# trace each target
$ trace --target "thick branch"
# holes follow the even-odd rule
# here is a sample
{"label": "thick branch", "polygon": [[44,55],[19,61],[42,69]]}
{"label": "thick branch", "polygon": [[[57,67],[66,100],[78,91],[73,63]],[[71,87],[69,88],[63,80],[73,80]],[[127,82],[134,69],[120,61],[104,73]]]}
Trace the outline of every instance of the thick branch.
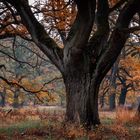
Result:
{"label": "thick branch", "polygon": [[116,60],[120,53],[122,48],[124,47],[126,40],[127,39],[129,34],[124,32],[123,33],[123,29],[128,28],[129,25],[131,20],[135,14],[136,13],[139,11],[140,11],[140,1],[138,0],[134,0],[129,2],[128,3],[122,10],[120,14],[116,24],[116,28],[112,34],[109,44],[108,48],[104,51],[102,55],[99,59],[97,65],[97,69],[98,73],[102,73],[101,79],[103,78]]}
{"label": "thick branch", "polygon": [[28,1],[24,0],[5,0],[8,2],[12,5],[14,6],[18,13],[21,17],[23,24],[24,24],[31,35],[33,39],[36,44],[50,59],[57,67],[62,73],[63,70],[62,57],[62,49],[60,49],[53,39],[49,37],[49,36],[42,25],[38,22],[31,10],[29,6]]}
{"label": "thick branch", "polygon": [[[76,18],[72,26],[67,39],[66,42],[67,40],[66,47],[68,48],[72,47],[74,48],[81,49],[86,46],[85,45],[87,42],[89,38],[89,36],[91,32],[94,20],[96,4],[96,0],[91,0],[83,1],[75,0],[75,1],[77,5],[78,10]],[[77,52],[74,49],[73,53]],[[68,51],[67,49],[66,51]]]}
{"label": "thick branch", "polygon": [[93,59],[95,59],[100,55],[106,45],[109,32],[109,24],[108,19],[109,9],[108,0],[103,0],[105,1],[99,0],[98,0],[97,9],[96,17],[97,25],[97,30],[93,36],[91,38],[88,43],[88,49],[91,50],[92,54],[92,61],[94,62],[97,61]]}

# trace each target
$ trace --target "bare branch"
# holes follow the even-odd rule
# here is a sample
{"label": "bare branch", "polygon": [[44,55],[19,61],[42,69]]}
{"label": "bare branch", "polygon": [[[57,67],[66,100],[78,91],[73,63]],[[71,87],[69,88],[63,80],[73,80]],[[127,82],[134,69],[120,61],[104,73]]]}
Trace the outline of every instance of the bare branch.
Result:
{"label": "bare branch", "polygon": [[63,64],[62,62],[63,52],[55,42],[47,33],[44,28],[37,20],[32,12],[28,3],[28,1],[24,0],[5,0],[9,3],[14,6],[18,13],[21,17],[23,24],[25,25],[32,37],[37,46],[44,52],[57,67],[62,73],[63,70]]}
{"label": "bare branch", "polygon": [[1,79],[7,83],[8,85],[13,86],[17,86],[27,92],[33,93],[33,94],[41,92],[48,92],[48,90],[44,90],[45,85],[46,85],[60,79],[62,79],[62,77],[57,77],[43,84],[43,85],[40,89],[35,91],[27,89],[27,88],[20,84],[16,82],[12,82],[1,76],[0,75],[0,79]]}
{"label": "bare branch", "polygon": [[[0,54],[1,53],[16,61],[17,62],[24,64],[26,64],[33,68],[36,68],[36,65],[33,65],[27,62],[19,60],[16,58],[10,55],[6,52],[2,50],[0,50]],[[0,45],[1,45],[1,44],[0,43]]]}

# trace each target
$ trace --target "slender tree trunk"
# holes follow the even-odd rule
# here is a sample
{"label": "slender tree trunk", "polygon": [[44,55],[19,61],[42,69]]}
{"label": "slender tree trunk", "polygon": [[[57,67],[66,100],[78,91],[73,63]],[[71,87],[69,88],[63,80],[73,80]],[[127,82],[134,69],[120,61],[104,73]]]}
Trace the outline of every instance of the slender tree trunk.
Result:
{"label": "slender tree trunk", "polygon": [[0,106],[3,107],[5,106],[5,93],[0,93],[1,99]]}
{"label": "slender tree trunk", "polygon": [[111,95],[109,97],[109,108],[110,110],[114,110],[116,107],[116,102],[115,104],[116,96],[116,92],[115,94],[117,86],[116,83],[116,74],[118,69],[119,59],[118,59],[113,66],[111,70],[111,76],[110,80],[111,84],[111,88],[113,88],[114,92],[113,90],[113,94],[112,92]]}
{"label": "slender tree trunk", "polygon": [[100,96],[100,107],[103,108],[105,104],[105,94],[104,94]]}
{"label": "slender tree trunk", "polygon": [[19,89],[15,90],[14,95],[13,99],[14,97],[13,102],[13,106],[14,108],[18,108],[19,106],[19,92],[20,92]]}
{"label": "slender tree trunk", "polygon": [[0,106],[3,107],[4,107],[6,103],[5,99],[6,101],[6,88],[4,86],[3,92],[0,92],[1,99]]}
{"label": "slender tree trunk", "polygon": [[115,90],[112,94],[111,92],[111,95],[109,97],[109,108],[110,110],[114,110],[116,107],[116,102],[115,104],[116,96],[116,92],[115,94],[117,86],[116,81],[116,76],[118,69],[118,67],[120,59],[118,58],[114,64],[111,70],[111,76],[110,80],[112,88]]}
{"label": "slender tree trunk", "polygon": [[125,101],[127,93],[127,89],[128,88],[124,87],[121,89],[121,93],[119,97],[119,105],[124,105],[125,103]]}
{"label": "slender tree trunk", "polygon": [[140,101],[136,112],[136,117],[139,121],[140,120]]}
{"label": "slender tree trunk", "polygon": [[140,103],[139,103],[137,111],[140,117]]}
{"label": "slender tree trunk", "polygon": [[116,100],[116,93],[111,93],[111,95],[109,97],[109,108],[110,110],[114,110],[116,107],[115,98]]}

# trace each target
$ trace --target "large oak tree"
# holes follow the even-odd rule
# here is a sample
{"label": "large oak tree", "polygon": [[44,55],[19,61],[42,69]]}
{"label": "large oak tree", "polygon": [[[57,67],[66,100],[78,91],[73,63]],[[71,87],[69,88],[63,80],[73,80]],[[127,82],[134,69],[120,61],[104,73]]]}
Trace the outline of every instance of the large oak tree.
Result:
{"label": "large oak tree", "polygon": [[[139,27],[129,27],[130,23],[135,14],[140,13],[140,0],[121,0],[112,6],[110,6],[109,0],[74,0],[76,7],[76,17],[72,24],[66,37],[63,43],[64,47],[63,48],[59,47],[57,43],[51,38],[45,29],[46,29],[37,19],[32,11],[30,6],[28,0],[0,0],[4,5],[8,7],[12,15],[14,16],[14,10],[10,7],[13,6],[17,11],[16,15],[20,16],[22,24],[26,27],[34,42],[48,57],[59,70],[62,74],[64,81],[67,95],[66,96],[67,105],[66,108],[66,120],[71,122],[75,122],[80,121],[80,123],[89,127],[100,123],[98,111],[98,97],[99,87],[101,82],[105,76],[116,60],[125,44],[126,41],[129,36],[130,32],[135,30],[140,29]],[[110,26],[109,21],[111,14],[117,9],[118,14],[117,19],[114,23],[114,27],[113,30]],[[93,26],[97,28],[93,34]]]}

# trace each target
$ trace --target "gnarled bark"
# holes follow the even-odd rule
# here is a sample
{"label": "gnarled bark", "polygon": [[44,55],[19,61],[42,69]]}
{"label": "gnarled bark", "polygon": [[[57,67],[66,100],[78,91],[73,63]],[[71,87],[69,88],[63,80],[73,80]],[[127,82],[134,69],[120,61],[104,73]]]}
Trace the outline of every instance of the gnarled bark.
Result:
{"label": "gnarled bark", "polygon": [[72,122],[78,122],[84,125],[89,127],[100,123],[98,111],[98,98],[99,82],[97,86],[97,84],[96,80],[89,74],[78,72],[80,73],[72,73],[69,78],[68,76],[65,81],[67,96],[66,116],[66,120]]}

